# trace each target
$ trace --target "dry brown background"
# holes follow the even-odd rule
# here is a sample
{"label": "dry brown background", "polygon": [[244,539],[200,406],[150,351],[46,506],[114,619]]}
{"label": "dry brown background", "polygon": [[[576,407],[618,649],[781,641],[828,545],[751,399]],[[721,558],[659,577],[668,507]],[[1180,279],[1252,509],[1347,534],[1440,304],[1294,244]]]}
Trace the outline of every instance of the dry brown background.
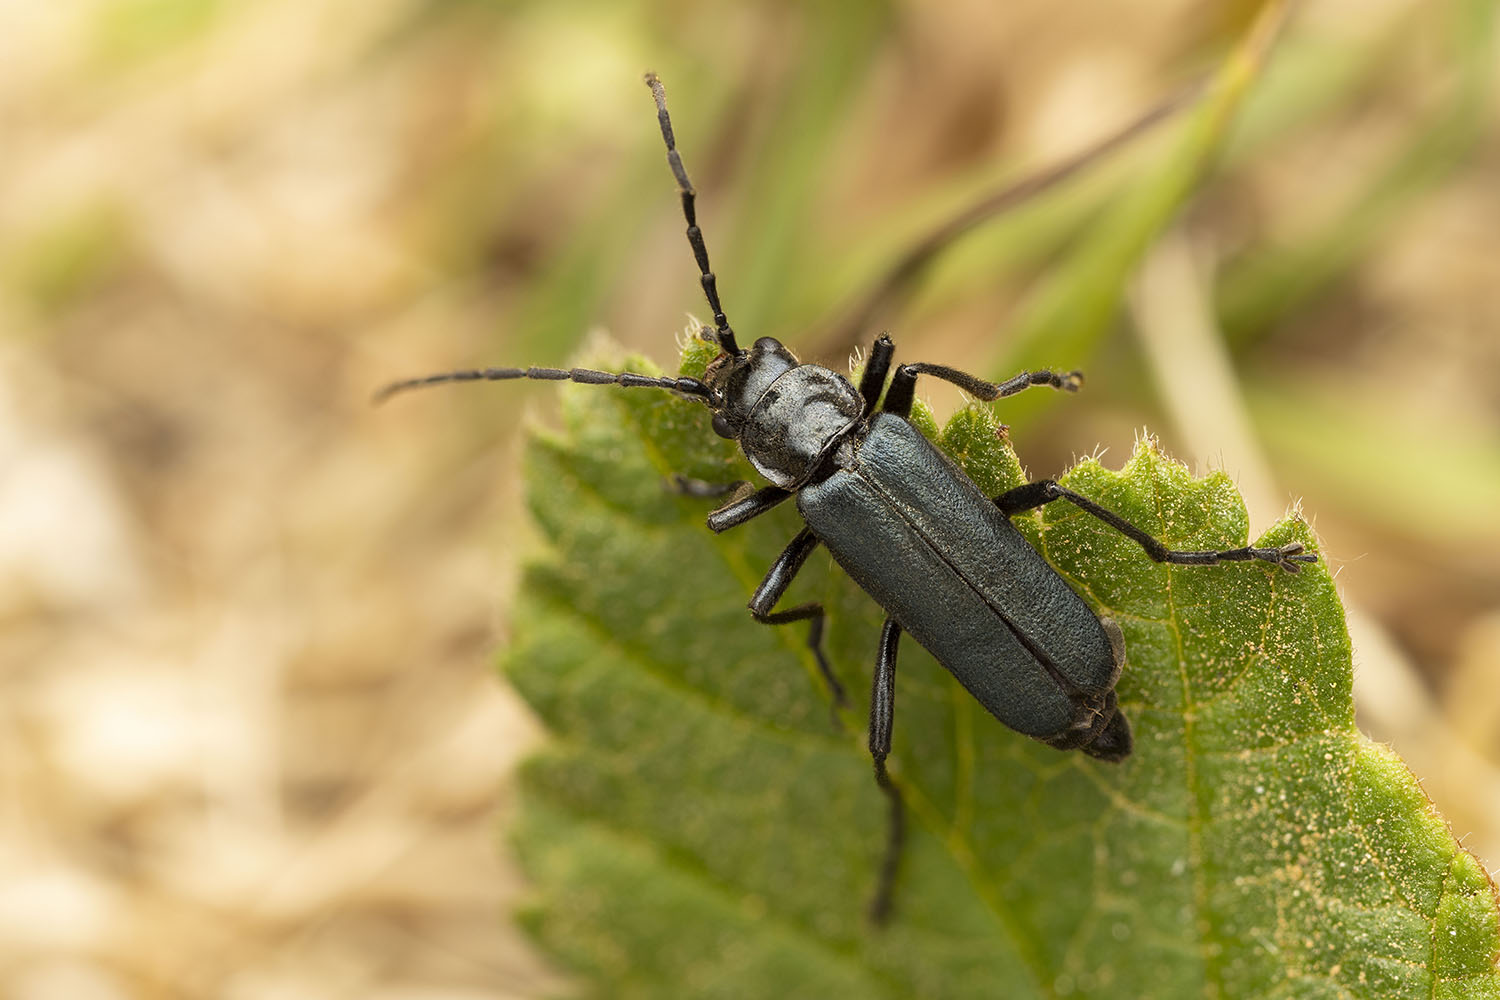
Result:
{"label": "dry brown background", "polygon": [[[561,364],[593,326],[668,363],[686,310],[703,311],[640,71],[654,67],[666,77],[732,315],[738,270],[756,263],[754,164],[780,84],[820,58],[802,6],[790,3],[514,4],[401,0],[105,0],[0,3],[0,775],[0,994],[25,1000],[190,997],[404,1000],[539,996],[566,983],[506,920],[526,886],[502,847],[512,765],[541,734],[492,673],[516,563],[533,543],[519,511],[516,454],[520,407],[547,419],[547,388],[437,393],[372,410],[369,390],[395,376],[468,364]],[[1230,469],[1247,489],[1256,531],[1301,496],[1356,617],[1357,693],[1363,725],[1406,757],[1470,848],[1500,865],[1500,154],[1488,109],[1473,140],[1401,188],[1394,208],[1350,213],[1351,267],[1332,288],[1229,359],[1200,334],[1205,279],[1238,244],[1289,247],[1421,132],[1451,84],[1442,3],[1329,0],[1305,5],[1290,30],[1351,53],[1378,52],[1379,70],[1220,182],[1147,263],[1119,337],[1091,366],[1089,391],[1019,449],[1040,474],[1100,444],[1118,461],[1143,423],[1187,461]],[[1254,5],[1158,0],[1116,3],[903,1],[895,4],[837,130],[810,141],[827,159],[809,229],[857,239],[862,222],[994,159],[1033,169],[1094,140],[1152,103],[1222,50]],[[906,355],[964,366],[1026,290],[1014,275],[987,292],[930,309],[896,333]],[[566,343],[538,342],[536,286],[565,274],[577,289]],[[1315,414],[1255,402],[1290,385],[1321,404]],[[1198,412],[1162,388],[1183,377],[1215,388]]]}

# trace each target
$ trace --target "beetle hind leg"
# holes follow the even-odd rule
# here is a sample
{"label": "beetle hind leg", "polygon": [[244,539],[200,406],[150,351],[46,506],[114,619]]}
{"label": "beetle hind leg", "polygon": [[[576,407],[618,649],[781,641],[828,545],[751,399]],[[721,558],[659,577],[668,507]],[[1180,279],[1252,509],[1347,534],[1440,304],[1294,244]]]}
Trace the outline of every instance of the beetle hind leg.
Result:
{"label": "beetle hind leg", "polygon": [[1019,486],[992,499],[1007,517],[1060,500],[1068,502],[1139,544],[1155,562],[1179,565],[1209,565],[1227,562],[1264,561],[1278,566],[1288,572],[1298,572],[1302,563],[1314,563],[1319,560],[1316,554],[1306,552],[1303,544],[1293,542],[1274,547],[1245,546],[1226,550],[1171,550],[1162,542],[1111,510],[1051,480],[1041,480]]}

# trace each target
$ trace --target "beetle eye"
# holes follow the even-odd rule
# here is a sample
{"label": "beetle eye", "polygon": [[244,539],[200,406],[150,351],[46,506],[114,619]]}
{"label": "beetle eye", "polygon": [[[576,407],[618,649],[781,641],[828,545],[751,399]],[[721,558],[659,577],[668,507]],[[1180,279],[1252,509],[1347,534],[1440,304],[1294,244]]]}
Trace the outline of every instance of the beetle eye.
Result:
{"label": "beetle eye", "polygon": [[712,428],[715,433],[722,438],[731,439],[735,438],[736,434],[722,414],[715,414],[712,421]]}

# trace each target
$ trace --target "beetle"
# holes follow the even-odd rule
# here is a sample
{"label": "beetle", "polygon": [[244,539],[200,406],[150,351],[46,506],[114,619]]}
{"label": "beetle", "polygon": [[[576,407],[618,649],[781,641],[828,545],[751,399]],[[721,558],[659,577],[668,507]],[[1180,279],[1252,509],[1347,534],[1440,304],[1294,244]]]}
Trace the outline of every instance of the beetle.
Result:
{"label": "beetle", "polygon": [[679,479],[680,489],[701,496],[733,495],[706,518],[716,534],[743,524],[792,498],[805,524],[775,561],[747,604],[755,621],[770,625],[809,622],[807,641],[836,705],[847,701],[821,645],[825,610],[816,602],[778,611],[776,607],[810,554],[820,545],[887,614],[876,651],[867,741],[877,783],[887,798],[889,814],[885,853],[869,913],[879,923],[888,917],[904,831],[903,797],[887,771],[893,727],[897,654],[904,633],[923,645],[1000,723],[1060,750],[1077,750],[1104,761],[1119,762],[1132,753],[1132,732],[1114,691],[1126,659],[1123,634],[1113,619],[1098,616],[1011,524],[1011,517],[1062,499],[1132,539],[1155,561],[1188,566],[1259,559],[1291,572],[1318,559],[1300,544],[1199,551],[1175,551],[1114,512],[1050,479],[1029,482],[991,498],[908,421],[918,377],[925,375],[952,383],[976,398],[991,402],[1039,385],[1075,392],[1082,383],[1081,372],[1025,371],[999,384],[940,364],[904,363],[891,370],[896,346],[885,333],[875,339],[857,387],[834,369],[800,362],[781,342],[767,336],[742,349],[724,311],[696,213],[696,195],[677,148],[662,82],[647,73],[671,170],[678,186],[687,234],[715,325],[699,334],[720,349],[701,379],[559,368],[482,368],[442,373],[390,383],[376,394],[377,402],[407,389],[444,383],[527,379],[667,390],[708,406],[715,434],[733,440],[768,486],[715,485]]}

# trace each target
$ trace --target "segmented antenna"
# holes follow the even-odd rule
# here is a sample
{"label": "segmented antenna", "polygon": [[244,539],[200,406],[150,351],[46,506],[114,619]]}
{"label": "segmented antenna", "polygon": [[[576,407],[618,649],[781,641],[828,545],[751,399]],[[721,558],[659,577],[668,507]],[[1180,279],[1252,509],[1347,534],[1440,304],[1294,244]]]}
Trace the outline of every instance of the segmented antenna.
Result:
{"label": "segmented antenna", "polygon": [[716,285],[716,277],[711,268],[702,232],[697,223],[695,205],[696,192],[688,176],[677,148],[662,83],[654,72],[647,72],[643,78],[651,90],[657,107],[660,127],[667,151],[668,162],[679,188],[683,213],[687,224],[686,234],[701,274],[701,284],[714,316],[716,338],[721,349],[731,354],[742,354],[722,307]]}
{"label": "segmented antenna", "polygon": [[661,388],[698,398],[712,406],[717,404],[717,396],[706,384],[695,378],[660,378],[631,373],[612,373],[587,369],[521,368],[491,368],[461,370],[396,381],[383,387],[372,396],[372,403],[380,404],[394,394],[412,389],[445,383],[526,379],[549,381],[569,381],[591,385],[614,384],[629,388],[634,387]]}

